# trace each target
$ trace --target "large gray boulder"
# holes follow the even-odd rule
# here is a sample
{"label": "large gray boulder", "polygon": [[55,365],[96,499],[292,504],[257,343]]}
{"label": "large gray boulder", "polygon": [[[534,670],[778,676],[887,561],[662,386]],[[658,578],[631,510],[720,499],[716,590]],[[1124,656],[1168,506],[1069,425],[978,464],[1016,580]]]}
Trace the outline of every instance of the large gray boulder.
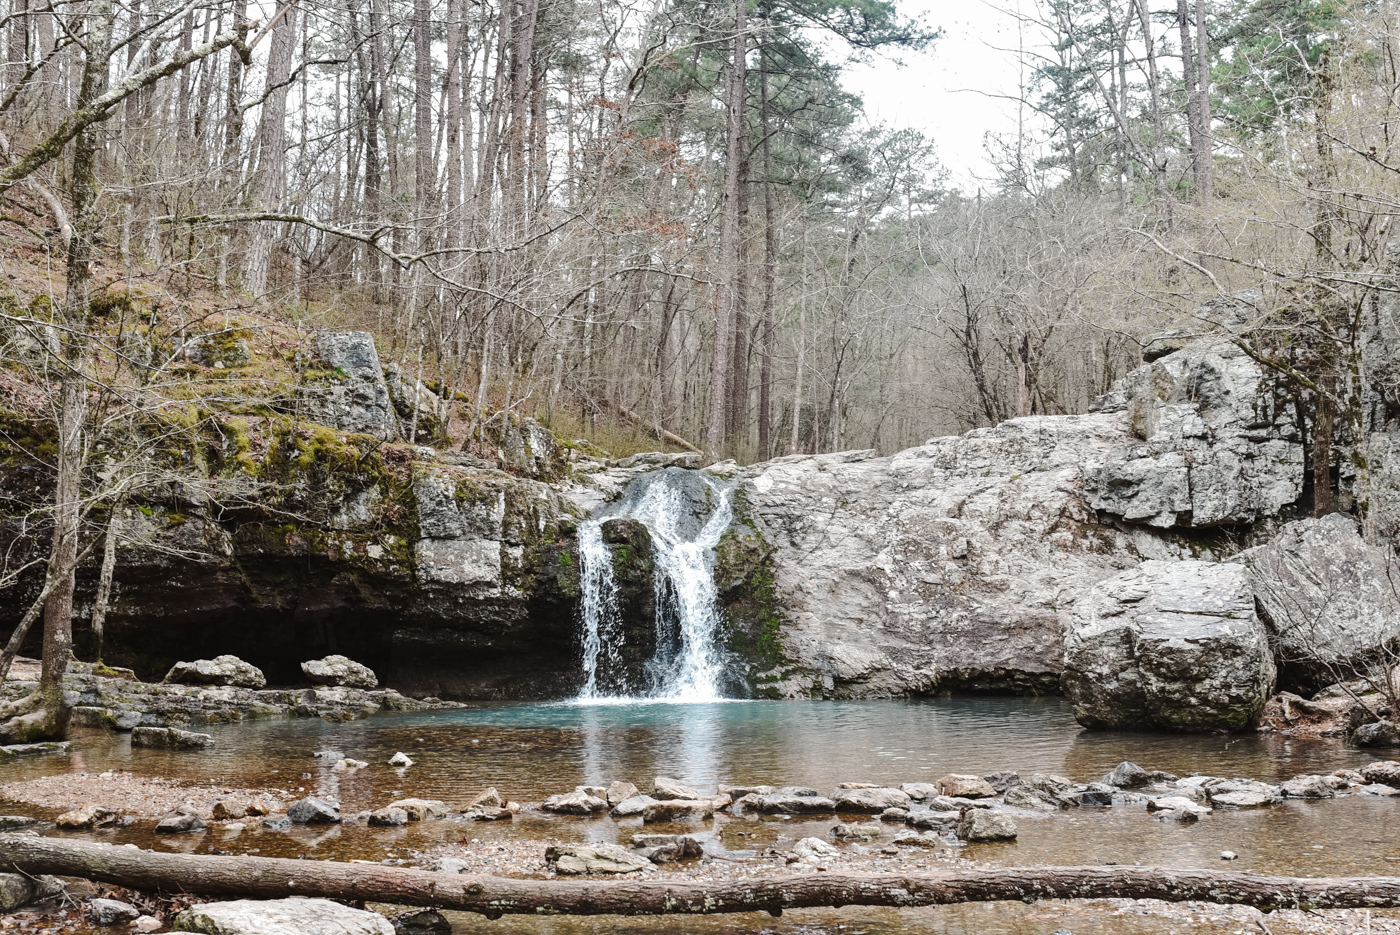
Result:
{"label": "large gray boulder", "polygon": [[367,331],[319,332],[315,337],[316,360],[301,391],[305,419],[343,431],[367,434],[383,440],[393,440],[399,436],[398,422],[372,337]]}
{"label": "large gray boulder", "polygon": [[329,655],[322,659],[303,662],[301,667],[304,674],[313,684],[363,689],[374,689],[378,684],[377,676],[370,668],[341,655]]}
{"label": "large gray boulder", "polygon": [[174,931],[196,932],[208,935],[395,935],[395,928],[385,917],[373,912],[353,908],[325,899],[292,897],[278,900],[241,900],[201,904],[179,913],[172,926]]}
{"label": "large gray boulder", "polygon": [[1275,670],[1263,624],[1256,617],[1253,595],[1243,566],[1229,563],[1148,561],[1133,569],[1099,583],[1074,605],[1065,644],[1063,685],[1080,723],[1093,728],[1151,727],[1183,731],[1246,728],[1261,710],[1274,685]]}
{"label": "large gray boulder", "polygon": [[1276,379],[1227,339],[1199,340],[1131,372],[1098,406],[1127,413],[1131,435],[1085,465],[1083,487],[1092,508],[1155,527],[1190,526],[1198,527],[1251,522],[1274,515],[1301,495],[1303,451],[1293,404],[1275,390]]}
{"label": "large gray boulder", "polygon": [[1247,550],[1232,559],[1245,565],[1263,619],[1269,630],[1283,687],[1306,695],[1353,676],[1359,667],[1376,658],[1382,648],[1400,638],[1400,572],[1385,549],[1366,544],[1354,520],[1340,513],[1320,518],[1308,518],[1285,525],[1270,543]]}
{"label": "large gray boulder", "polygon": [[229,686],[260,689],[267,684],[262,670],[233,655],[219,655],[211,660],[196,660],[192,662],[177,662],[163,679],[165,683]]}

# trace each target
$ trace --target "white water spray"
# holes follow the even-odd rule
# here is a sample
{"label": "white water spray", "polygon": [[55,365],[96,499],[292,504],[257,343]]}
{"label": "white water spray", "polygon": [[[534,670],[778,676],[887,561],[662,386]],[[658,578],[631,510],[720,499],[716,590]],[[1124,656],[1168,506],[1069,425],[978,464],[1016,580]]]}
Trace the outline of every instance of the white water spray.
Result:
{"label": "white water spray", "polygon": [[[715,548],[732,521],[733,487],[698,472],[661,471],[638,478],[623,499],[579,526],[585,684],[579,700],[607,701],[614,697],[599,677],[617,658],[622,632],[610,551],[602,539],[601,524],[608,519],[625,518],[641,521],[651,535],[655,569],[657,651],[647,663],[648,699],[692,703],[719,700],[724,658],[719,643],[723,618],[713,572]],[[684,487],[693,487],[695,478],[701,479],[710,502],[709,513],[697,531],[696,505]]]}

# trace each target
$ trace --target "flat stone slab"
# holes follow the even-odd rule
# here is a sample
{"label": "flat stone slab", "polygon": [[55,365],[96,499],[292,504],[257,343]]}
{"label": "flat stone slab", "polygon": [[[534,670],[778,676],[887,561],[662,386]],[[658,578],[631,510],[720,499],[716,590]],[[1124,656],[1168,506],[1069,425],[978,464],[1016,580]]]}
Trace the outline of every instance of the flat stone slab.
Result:
{"label": "flat stone slab", "polygon": [[377,913],[351,908],[329,900],[294,897],[278,900],[242,900],[202,904],[180,913],[174,921],[173,930],[202,933],[206,935],[395,935],[395,929],[387,919]]}
{"label": "flat stone slab", "polygon": [[71,753],[71,741],[58,741],[56,742],[44,742],[24,744],[17,744],[0,746],[0,759],[22,756],[47,755],[67,755]]}

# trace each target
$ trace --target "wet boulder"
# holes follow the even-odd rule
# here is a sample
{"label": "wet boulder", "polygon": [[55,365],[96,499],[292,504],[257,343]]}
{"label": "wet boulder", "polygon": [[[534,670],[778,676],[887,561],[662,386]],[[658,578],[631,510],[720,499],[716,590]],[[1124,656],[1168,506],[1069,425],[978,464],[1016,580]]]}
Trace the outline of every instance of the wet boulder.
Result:
{"label": "wet boulder", "polygon": [[448,919],[436,910],[428,909],[411,909],[395,914],[390,920],[396,935],[452,935],[452,926]]}
{"label": "wet boulder", "polygon": [[414,822],[435,819],[445,818],[447,814],[447,807],[445,803],[439,800],[429,800],[418,798],[407,798],[391,802],[388,807],[392,809],[401,809],[406,813],[408,820]]}
{"label": "wet boulder", "polygon": [[1354,518],[1335,512],[1322,518],[1307,518],[1286,524],[1268,544],[1245,550],[1230,560],[1244,565],[1264,622],[1268,628],[1280,672],[1279,681],[1285,688],[1309,695],[1374,663],[1384,647],[1400,638],[1400,595],[1393,584],[1400,572],[1387,549],[1365,543]]}
{"label": "wet boulder", "polygon": [[638,794],[628,797],[613,807],[610,813],[612,817],[617,818],[633,817],[642,815],[649,806],[658,802],[650,796]]}
{"label": "wet boulder", "polygon": [[997,771],[982,778],[992,787],[995,793],[1000,794],[1005,793],[1008,789],[1021,783],[1021,779],[1018,773],[1011,771]]}
{"label": "wet boulder", "polygon": [[952,797],[975,798],[991,797],[996,795],[996,790],[985,780],[975,775],[947,774],[936,781],[940,794]]}
{"label": "wet boulder", "polygon": [[376,688],[378,684],[377,676],[370,668],[341,655],[328,655],[320,660],[310,660],[302,663],[301,668],[306,678],[314,684],[362,689],[368,690]]}
{"label": "wet boulder", "polygon": [[59,815],[55,820],[57,826],[62,829],[71,830],[90,830],[110,824],[116,821],[119,817],[116,811],[101,805],[89,803],[78,808]]}
{"label": "wet boulder", "polygon": [[676,799],[674,800],[658,801],[646,806],[642,813],[643,823],[696,822],[707,820],[714,816],[714,804],[708,800],[694,800]]}
{"label": "wet boulder", "polygon": [[262,670],[233,655],[220,655],[211,660],[196,660],[192,662],[177,662],[169,671],[164,679],[165,683],[241,687],[260,690],[267,684]]}
{"label": "wet boulder", "polygon": [[214,740],[210,734],[187,731],[171,727],[138,727],[132,730],[131,745],[139,747],[149,747],[167,749],[197,749],[213,746]]}
{"label": "wet boulder", "polygon": [[932,783],[915,782],[901,784],[900,788],[912,801],[923,801],[939,794],[938,786]]}
{"label": "wet boulder", "polygon": [[1266,632],[1256,614],[1254,597],[1244,568],[1238,564],[1148,560],[1131,570],[1096,583],[1074,606],[1066,638],[1062,684],[1080,723],[1088,727],[1115,728],[1148,727],[1181,731],[1236,730],[1247,728],[1264,707],[1274,685],[1275,669]]}
{"label": "wet boulder", "polygon": [[1246,780],[1214,780],[1207,783],[1203,787],[1212,806],[1238,809],[1263,807],[1275,805],[1283,801],[1279,787],[1256,781]]}
{"label": "wet boulder", "polygon": [[98,926],[111,926],[135,921],[141,914],[139,910],[130,904],[118,900],[99,898],[94,898],[88,902],[87,914],[90,920]]}
{"label": "wet boulder", "polygon": [[157,834],[170,834],[185,833],[205,830],[207,826],[198,813],[197,809],[190,803],[186,802],[179,805],[159,821],[155,830]]}
{"label": "wet boulder", "polygon": [[558,814],[589,815],[600,813],[606,811],[608,807],[607,801],[582,791],[577,791],[570,793],[551,796],[546,799],[541,806],[544,810]]}
{"label": "wet boulder", "polygon": [[1148,785],[1152,782],[1152,775],[1137,765],[1129,761],[1123,761],[1104,778],[1103,782],[1109,785],[1120,788],[1137,788]]}
{"label": "wet boulder", "polygon": [[836,804],[832,799],[816,795],[798,795],[780,792],[759,796],[751,803],[755,811],[765,814],[829,814],[836,811]]}
{"label": "wet boulder", "polygon": [[1317,775],[1299,775],[1280,784],[1280,793],[1287,798],[1330,798],[1336,796],[1336,791],[1328,777]]}
{"label": "wet boulder", "polygon": [[631,783],[623,781],[614,781],[607,787],[605,796],[610,806],[616,806],[622,802],[637,795],[639,791],[636,786]]}
{"label": "wet boulder", "polygon": [[206,935],[307,935],[312,932],[321,932],[327,935],[395,935],[394,926],[383,916],[374,912],[353,908],[327,899],[295,897],[273,900],[240,900],[199,904],[182,912],[175,918],[173,928],[179,931],[202,933]]}
{"label": "wet boulder", "polygon": [[290,804],[287,810],[287,817],[291,823],[300,824],[319,824],[338,823],[342,820],[339,807],[316,797],[306,797]]}
{"label": "wet boulder", "polygon": [[848,812],[878,813],[890,808],[907,808],[911,802],[911,797],[900,789],[874,787],[876,788],[838,788],[829,797],[834,802],[837,811]]}
{"label": "wet boulder", "polygon": [[1025,785],[1018,785],[1007,790],[1004,797],[1005,803],[1009,806],[1031,810],[1044,811],[1055,811],[1065,807],[1065,803],[1056,795]]}
{"label": "wet boulder", "polygon": [[830,859],[840,857],[840,851],[832,845],[816,837],[811,837],[799,840],[793,849],[794,855],[804,862],[818,865]]}
{"label": "wet boulder", "polygon": [[650,794],[652,798],[659,800],[665,800],[686,799],[693,800],[702,798],[698,791],[684,781],[658,776],[653,780],[653,787]]}
{"label": "wet boulder", "polygon": [[628,873],[650,868],[654,865],[645,857],[616,844],[567,844],[550,846],[546,850],[546,864],[552,867],[558,874],[575,875],[606,873],[611,874]]}
{"label": "wet boulder", "polygon": [[370,812],[367,822],[370,827],[397,827],[409,824],[409,814],[405,809],[397,807],[384,807]]}
{"label": "wet boulder", "polygon": [[1015,822],[1008,814],[984,809],[968,809],[957,822],[955,832],[959,840],[970,842],[984,842],[1014,840],[1017,836],[1017,827]]}
{"label": "wet boulder", "polygon": [[1400,761],[1394,760],[1384,760],[1371,763],[1361,768],[1360,772],[1367,783],[1378,784],[1400,787]]}
{"label": "wet boulder", "polygon": [[1400,722],[1386,719],[1360,725],[1352,734],[1352,740],[1358,747],[1395,747],[1400,746]]}

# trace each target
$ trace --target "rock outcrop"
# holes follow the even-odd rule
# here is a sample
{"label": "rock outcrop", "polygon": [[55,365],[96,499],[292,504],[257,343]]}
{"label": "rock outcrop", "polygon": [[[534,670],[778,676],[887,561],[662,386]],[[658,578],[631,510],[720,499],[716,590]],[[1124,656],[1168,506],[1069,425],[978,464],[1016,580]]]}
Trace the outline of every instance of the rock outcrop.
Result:
{"label": "rock outcrop", "polygon": [[1099,583],[1075,603],[1065,646],[1063,684],[1080,723],[1093,727],[1147,726],[1184,731],[1245,728],[1259,714],[1273,689],[1275,669],[1264,627],[1256,615],[1253,596],[1243,566],[1227,563],[1146,561],[1134,569]]}
{"label": "rock outcrop", "polygon": [[225,654],[210,660],[198,660],[191,662],[178,662],[166,675],[164,681],[168,683],[225,686],[260,689],[265,686],[266,680],[261,670],[233,655]]}
{"label": "rock outcrop", "polygon": [[343,655],[331,655],[319,660],[309,660],[301,664],[302,671],[313,684],[371,690],[378,686],[378,678],[370,668]]}
{"label": "rock outcrop", "polygon": [[399,436],[398,421],[372,336],[368,332],[350,331],[346,332],[322,332],[316,336],[315,345],[318,358],[304,375],[305,383],[300,396],[308,419],[344,432],[366,434],[382,440],[393,440]]}
{"label": "rock outcrop", "polygon": [[1352,677],[1358,668],[1379,660],[1379,649],[1400,639],[1400,571],[1388,550],[1365,543],[1351,517],[1334,513],[1321,519],[1309,518],[1286,524],[1268,544],[1246,550],[1231,560],[1244,564],[1262,617],[1268,627],[1279,667],[1281,687],[1307,694]]}
{"label": "rock outcrop", "polygon": [[1085,465],[1084,488],[1091,507],[1127,520],[1161,528],[1249,523],[1277,514],[1301,496],[1303,450],[1293,403],[1280,398],[1274,379],[1240,349],[1226,340],[1202,339],[1133,371],[1097,407],[1126,412],[1130,436]]}

